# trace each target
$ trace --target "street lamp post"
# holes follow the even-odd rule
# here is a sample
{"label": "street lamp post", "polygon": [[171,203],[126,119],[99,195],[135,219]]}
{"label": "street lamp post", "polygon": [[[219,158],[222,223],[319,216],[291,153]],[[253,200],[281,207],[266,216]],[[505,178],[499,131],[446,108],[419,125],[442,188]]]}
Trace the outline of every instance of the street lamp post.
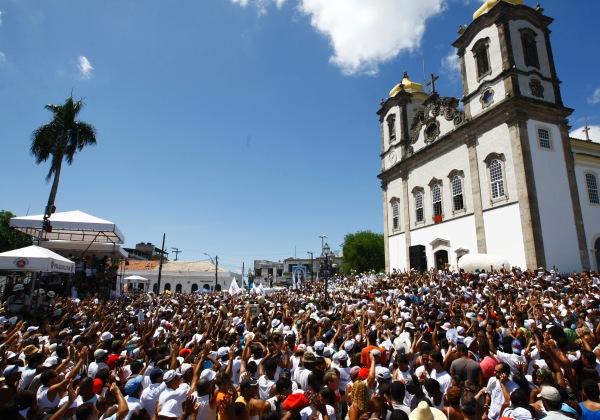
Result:
{"label": "street lamp post", "polygon": [[214,266],[215,264],[215,286],[213,291],[216,291],[216,288],[218,284],[218,256],[216,255],[214,261],[213,259],[209,254],[205,253],[203,254],[207,256],[210,258],[211,264],[212,262]]}
{"label": "street lamp post", "polygon": [[311,282],[313,279],[314,270],[313,259],[313,252],[309,251],[307,251],[311,258]]}
{"label": "street lamp post", "polygon": [[325,280],[325,301],[328,302],[328,284],[329,276],[331,275],[333,267],[333,252],[332,254],[329,244],[325,243],[322,249],[322,254],[321,256],[322,260],[320,270],[322,276]]}

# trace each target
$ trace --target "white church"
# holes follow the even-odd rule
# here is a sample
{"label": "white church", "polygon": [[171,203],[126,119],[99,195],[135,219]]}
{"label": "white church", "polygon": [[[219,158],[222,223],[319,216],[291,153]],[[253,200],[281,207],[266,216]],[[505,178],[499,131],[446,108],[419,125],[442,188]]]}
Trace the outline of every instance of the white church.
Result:
{"label": "white church", "polygon": [[564,106],[552,53],[549,27],[553,19],[543,14],[543,8],[524,5],[522,0],[489,0],[475,13],[472,24],[461,28],[454,45],[460,58],[463,98],[444,97],[435,91],[435,80],[432,75],[432,93],[426,93],[422,85],[411,81],[406,73],[401,83],[394,87],[378,111],[381,127],[381,148],[382,169],[379,176],[383,193],[386,270],[420,269],[457,267],[459,259],[466,254],[482,253],[500,256],[520,268],[556,267],[561,271],[600,270],[600,201],[598,189],[600,170],[600,143],[570,138],[569,117],[573,110]]}

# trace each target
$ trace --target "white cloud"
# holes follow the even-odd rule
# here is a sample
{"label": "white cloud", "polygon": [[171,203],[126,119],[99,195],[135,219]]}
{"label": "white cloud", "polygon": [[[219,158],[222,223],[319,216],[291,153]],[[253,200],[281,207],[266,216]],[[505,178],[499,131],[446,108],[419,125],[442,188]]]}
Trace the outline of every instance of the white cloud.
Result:
{"label": "white cloud", "polygon": [[0,51],[0,65],[5,63],[6,61],[6,57],[4,53]]}
{"label": "white cloud", "polygon": [[90,61],[84,56],[79,56],[78,58],[78,62],[77,66],[79,71],[79,75],[81,79],[88,80],[92,77],[93,67]]}
{"label": "white cloud", "polygon": [[311,17],[311,25],[330,40],[334,52],[330,60],[346,74],[355,74],[360,73],[375,74],[378,70],[378,65],[394,58],[403,51],[411,51],[419,47],[425,28],[425,21],[442,10],[442,0],[423,0],[416,2],[409,0],[381,0],[375,1],[353,0],[300,0],[300,10]]}
{"label": "white cloud", "polygon": [[0,9],[0,25],[2,25],[2,17],[3,13]]}
{"label": "white cloud", "polygon": [[600,103],[600,88],[596,88],[598,89],[595,89],[591,96],[588,99],[588,103],[592,104],[596,104]]}
{"label": "white cloud", "polygon": [[461,79],[460,60],[459,56],[453,48],[450,53],[442,59],[442,68],[447,78],[452,81],[455,82]]}
{"label": "white cloud", "polygon": [[[413,0],[297,0],[299,10],[310,18],[311,25],[329,40],[334,52],[329,60],[347,74],[376,74],[379,65],[394,58],[404,51],[413,51],[419,47],[424,32],[427,19],[441,12],[444,7],[445,0],[421,0],[417,2]],[[266,14],[269,5],[273,4],[280,9],[287,0],[229,0],[234,4],[246,7],[252,5],[256,7],[260,16]]]}

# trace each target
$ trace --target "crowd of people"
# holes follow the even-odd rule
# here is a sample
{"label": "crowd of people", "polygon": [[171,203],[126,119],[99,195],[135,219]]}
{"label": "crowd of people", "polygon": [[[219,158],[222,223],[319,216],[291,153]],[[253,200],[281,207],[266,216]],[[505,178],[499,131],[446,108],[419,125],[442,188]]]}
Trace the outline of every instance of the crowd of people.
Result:
{"label": "crowd of people", "polygon": [[[552,270],[522,271],[516,268],[511,271],[466,273],[437,271],[425,273],[395,271],[387,275],[339,276],[329,281],[327,302],[323,283],[307,281],[298,288],[269,290],[266,296],[247,289],[230,292],[159,294],[134,292],[115,300],[50,296],[39,291],[28,297],[22,284],[13,286],[14,295],[4,301],[4,315],[0,317],[0,419],[177,419],[226,420],[291,419],[348,420],[368,419],[437,420],[559,420],[600,418],[600,280],[592,273],[562,274]],[[32,315],[31,303],[36,302],[37,317]]]}

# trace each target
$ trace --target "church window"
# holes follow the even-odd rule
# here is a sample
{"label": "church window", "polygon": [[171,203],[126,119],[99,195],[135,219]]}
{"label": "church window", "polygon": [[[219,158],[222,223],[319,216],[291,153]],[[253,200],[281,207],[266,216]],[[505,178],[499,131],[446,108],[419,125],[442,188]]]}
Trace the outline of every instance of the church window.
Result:
{"label": "church window", "polygon": [[433,213],[434,217],[442,215],[442,205],[441,190],[439,185],[435,184],[432,188]]}
{"label": "church window", "polygon": [[600,204],[600,197],[598,191],[598,186],[597,179],[596,175],[589,173],[588,172],[585,176],[587,189],[588,193],[589,201],[592,204]]}
{"label": "church window", "polygon": [[452,191],[454,211],[462,210],[464,207],[463,195],[462,184],[462,179],[457,175],[452,178]]}
{"label": "church window", "polygon": [[550,131],[544,128],[538,128],[537,130],[538,134],[539,146],[541,148],[547,149],[551,149],[552,147],[550,133]]}
{"label": "church window", "polygon": [[389,138],[389,142],[391,143],[396,140],[395,120],[395,115],[392,114],[388,116],[387,121]]}
{"label": "church window", "polygon": [[392,220],[393,230],[395,230],[399,229],[400,225],[399,212],[399,201],[396,199],[392,201]]}
{"label": "church window", "polygon": [[528,28],[521,30],[521,39],[523,51],[525,65],[528,67],[540,68],[539,57],[537,49],[536,36],[538,35],[532,30]]}
{"label": "church window", "polygon": [[502,170],[502,166],[499,160],[493,159],[489,165],[489,170],[491,185],[492,199],[503,197],[505,195],[504,190],[504,183]]}
{"label": "church window", "polygon": [[421,223],[424,219],[423,200],[423,192],[419,191],[415,193],[415,201],[416,217],[416,221]]}
{"label": "church window", "polygon": [[478,80],[485,76],[491,73],[491,68],[489,54],[489,38],[485,38],[478,41],[473,48],[472,51],[475,61]]}

